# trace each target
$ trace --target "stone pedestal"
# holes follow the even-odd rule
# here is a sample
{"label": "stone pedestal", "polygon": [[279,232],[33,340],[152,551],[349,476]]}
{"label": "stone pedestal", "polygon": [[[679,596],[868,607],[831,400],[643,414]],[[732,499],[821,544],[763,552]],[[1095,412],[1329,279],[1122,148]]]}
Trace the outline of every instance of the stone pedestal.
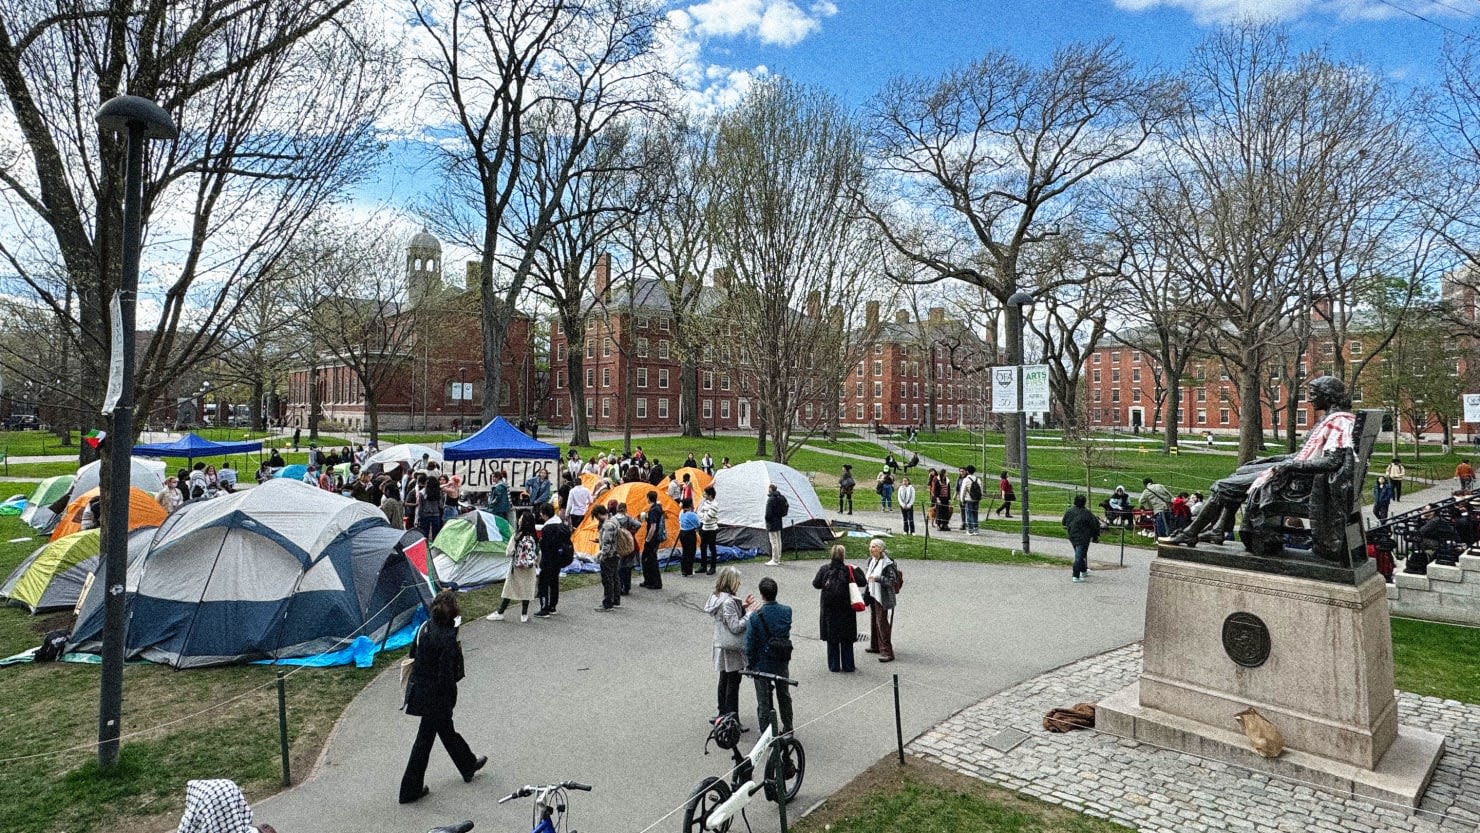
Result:
{"label": "stone pedestal", "polygon": [[[1146,618],[1143,673],[1140,682],[1100,703],[1096,724],[1106,731],[1319,784],[1339,791],[1416,806],[1443,748],[1443,736],[1398,727],[1386,587],[1377,575],[1354,585],[1243,570],[1191,561],[1158,558],[1151,567]],[[1287,751],[1277,760],[1255,756],[1233,717],[1252,705],[1283,733]]]}

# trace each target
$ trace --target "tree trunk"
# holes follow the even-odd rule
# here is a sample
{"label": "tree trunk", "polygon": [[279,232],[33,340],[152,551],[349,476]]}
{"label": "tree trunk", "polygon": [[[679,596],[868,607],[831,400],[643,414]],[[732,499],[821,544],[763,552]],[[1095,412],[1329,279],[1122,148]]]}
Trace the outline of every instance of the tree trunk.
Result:
{"label": "tree trunk", "polygon": [[[1240,421],[1239,464],[1245,463],[1255,458],[1262,447],[1262,422],[1260,388],[1260,382],[1255,372],[1241,368],[1237,382],[1240,399],[1239,415]],[[1246,365],[1246,367],[1258,367],[1258,362]]]}
{"label": "tree trunk", "polygon": [[754,455],[758,458],[764,458],[768,456],[767,445],[767,426],[766,419],[758,407],[755,416],[758,427],[756,451]]}
{"label": "tree trunk", "polygon": [[265,394],[265,384],[259,375],[258,377],[253,379],[251,387],[252,391],[252,401],[249,406],[251,424],[254,430],[266,431],[266,424],[265,411],[263,407],[263,401]]}
{"label": "tree trunk", "polygon": [[1162,357],[1164,371],[1166,375],[1166,400],[1163,431],[1165,447],[1168,451],[1179,448],[1180,397],[1181,397],[1180,373],[1172,369],[1172,364],[1164,353]]}
{"label": "tree trunk", "polygon": [[315,359],[309,370],[309,413],[308,417],[309,429],[309,439],[310,443],[316,443],[318,439],[319,423],[322,415],[319,382],[320,369]]}
{"label": "tree trunk", "polygon": [[[702,426],[699,421],[698,380],[699,369],[692,358],[686,358],[681,361],[680,374],[681,385],[680,390],[681,399],[680,420],[682,437],[703,438]],[[686,357],[690,351],[685,350]]]}
{"label": "tree trunk", "polygon": [[366,416],[368,427],[368,439],[370,444],[378,445],[378,426],[379,420],[378,405],[372,385],[366,384],[362,377],[361,382],[364,387],[364,397]]}
{"label": "tree trunk", "polygon": [[480,264],[481,272],[480,282],[481,296],[483,375],[481,413],[483,423],[488,425],[498,414],[498,404],[501,400],[502,386],[501,360],[506,344],[510,318],[509,311],[496,295],[493,281],[495,266],[492,255],[492,247],[485,244],[485,253]]}
{"label": "tree trunk", "polygon": [[569,380],[568,391],[571,413],[572,438],[570,445],[575,446],[591,446],[590,433],[585,411],[586,397],[584,382],[583,354],[585,335],[585,327],[583,319],[577,318],[573,320],[562,318],[562,325],[567,337],[565,367]]}

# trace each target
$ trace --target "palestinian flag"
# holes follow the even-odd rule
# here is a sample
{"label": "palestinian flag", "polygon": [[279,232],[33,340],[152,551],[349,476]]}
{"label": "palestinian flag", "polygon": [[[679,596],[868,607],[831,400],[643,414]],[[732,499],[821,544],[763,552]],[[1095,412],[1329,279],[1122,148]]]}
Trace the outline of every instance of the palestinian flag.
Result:
{"label": "palestinian flag", "polygon": [[91,448],[98,448],[106,438],[106,432],[97,429],[93,429],[82,438]]}

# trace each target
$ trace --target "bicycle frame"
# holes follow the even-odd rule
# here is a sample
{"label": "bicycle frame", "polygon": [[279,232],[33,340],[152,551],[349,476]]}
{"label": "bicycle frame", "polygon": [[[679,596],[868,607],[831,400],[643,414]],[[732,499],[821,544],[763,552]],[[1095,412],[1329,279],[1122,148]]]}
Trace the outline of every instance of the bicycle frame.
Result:
{"label": "bicycle frame", "polygon": [[[735,749],[736,768],[732,779],[735,783],[733,794],[710,814],[705,823],[707,827],[716,828],[739,813],[753,798],[754,794],[764,787],[764,779],[757,781],[754,774],[758,771],[764,772],[764,760],[775,740],[771,727],[767,727],[748,755],[742,758]],[[738,765],[748,760],[749,767],[743,769]],[[741,776],[749,776],[743,784],[738,783]]]}

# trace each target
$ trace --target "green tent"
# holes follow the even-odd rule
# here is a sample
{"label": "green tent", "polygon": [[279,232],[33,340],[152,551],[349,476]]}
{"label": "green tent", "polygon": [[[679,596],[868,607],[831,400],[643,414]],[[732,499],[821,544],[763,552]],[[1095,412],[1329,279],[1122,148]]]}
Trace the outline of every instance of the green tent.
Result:
{"label": "green tent", "polygon": [[68,474],[52,477],[42,481],[36,488],[28,499],[26,508],[21,514],[21,520],[38,529],[48,529],[51,522],[55,517],[48,507],[69,493],[75,481],[75,475]]}
{"label": "green tent", "polygon": [[[17,567],[0,589],[0,593],[14,603],[23,605],[35,613],[44,610],[64,609],[74,605],[88,574],[95,569],[100,549],[100,530],[92,529],[69,535],[43,545]],[[83,566],[90,559],[91,565]]]}
{"label": "green tent", "polygon": [[512,527],[506,519],[485,511],[475,510],[446,522],[431,545],[436,581],[445,586],[474,587],[504,580],[508,573],[507,539],[512,536]]}

